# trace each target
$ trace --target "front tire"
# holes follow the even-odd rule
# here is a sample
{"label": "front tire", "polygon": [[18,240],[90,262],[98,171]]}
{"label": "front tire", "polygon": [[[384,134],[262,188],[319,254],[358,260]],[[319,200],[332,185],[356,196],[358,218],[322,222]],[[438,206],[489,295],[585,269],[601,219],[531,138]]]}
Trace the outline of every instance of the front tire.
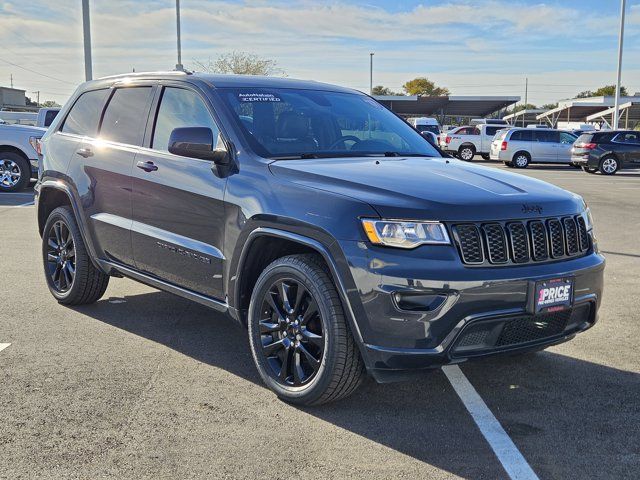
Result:
{"label": "front tire", "polygon": [[598,170],[598,169],[594,167],[583,166],[581,167],[584,172],[591,174],[595,174]]}
{"label": "front tire", "polygon": [[601,160],[599,164],[599,170],[602,174],[607,175],[612,175],[616,173],[619,169],[619,162],[615,157],[609,156]]}
{"label": "front tire", "polygon": [[355,391],[363,377],[364,365],[346,320],[340,298],[324,264],[317,255],[304,254],[283,257],[272,262],[258,278],[251,297],[248,319],[250,346],[257,369],[264,383],[282,399],[291,403],[303,405],[318,405],[343,398]]}
{"label": "front tire", "polygon": [[481,156],[483,160],[488,161],[490,160],[490,155],[488,154],[482,154]]}
{"label": "front tire", "polygon": [[29,161],[19,154],[11,152],[2,152],[0,155],[0,191],[9,192],[17,192],[23,190],[29,183],[31,176],[31,167]]}
{"label": "front tire", "polygon": [[100,299],[106,290],[109,280],[109,276],[97,270],[91,261],[73,213],[70,207],[57,207],[49,216],[45,225],[42,238],[42,251],[45,275],[50,292],[63,305],[79,305],[93,303]]}

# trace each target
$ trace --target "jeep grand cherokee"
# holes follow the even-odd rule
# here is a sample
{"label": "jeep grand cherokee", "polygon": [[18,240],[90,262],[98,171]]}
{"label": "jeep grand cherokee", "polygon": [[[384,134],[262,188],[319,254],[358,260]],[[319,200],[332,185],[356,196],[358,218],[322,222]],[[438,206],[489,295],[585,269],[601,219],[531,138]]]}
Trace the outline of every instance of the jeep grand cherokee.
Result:
{"label": "jeep grand cherokee", "polygon": [[418,132],[367,95],[349,89],[308,81],[272,78],[174,73],[123,75],[89,82],[79,87],[43,138],[43,166],[36,189],[45,276],[51,293],[63,305],[96,303],[104,293],[110,277],[128,277],[229,314],[248,329],[252,354],[262,379],[281,399],[300,404],[318,404],[343,397],[355,390],[365,372],[384,383],[425,369],[504,352],[525,352],[565,341],[594,324],[602,292],[604,259],[598,252],[588,208],[579,196],[535,179],[443,157]]}

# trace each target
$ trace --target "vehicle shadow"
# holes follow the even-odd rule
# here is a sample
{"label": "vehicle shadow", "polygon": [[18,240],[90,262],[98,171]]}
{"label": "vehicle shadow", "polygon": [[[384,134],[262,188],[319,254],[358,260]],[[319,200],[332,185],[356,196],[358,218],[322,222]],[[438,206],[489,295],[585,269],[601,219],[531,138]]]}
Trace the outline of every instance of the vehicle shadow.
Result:
{"label": "vehicle shadow", "polygon": [[33,202],[34,196],[33,188],[30,187],[20,192],[4,192],[0,191],[0,207],[13,207],[23,205],[30,202]]}
{"label": "vehicle shadow", "polygon": [[[520,357],[505,357],[463,365],[463,370],[534,469],[543,478],[638,478],[640,474],[640,375],[552,353],[544,352]],[[434,370],[414,381],[380,386],[369,379],[353,396],[334,404],[300,409],[310,415],[409,456],[465,478],[506,478],[505,473],[441,371]],[[250,354],[245,330],[230,319],[204,307],[164,292],[153,292],[116,299],[105,299],[92,306],[74,307],[76,311],[115,327],[166,346],[199,361],[225,370],[250,382],[261,384]]]}

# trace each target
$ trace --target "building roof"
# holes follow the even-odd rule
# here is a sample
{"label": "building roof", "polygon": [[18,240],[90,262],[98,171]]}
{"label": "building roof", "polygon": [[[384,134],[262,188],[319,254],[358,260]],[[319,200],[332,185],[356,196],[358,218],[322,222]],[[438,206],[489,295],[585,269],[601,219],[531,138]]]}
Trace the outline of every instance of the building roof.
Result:
{"label": "building roof", "polygon": [[[620,121],[620,126],[627,121],[634,122],[640,122],[640,99],[636,101],[625,102],[619,105]],[[613,115],[615,111],[615,106],[614,106],[605,110],[598,112],[587,117],[587,121],[596,121],[605,120],[609,124],[613,123]]]}
{"label": "building roof", "polygon": [[516,96],[404,96],[374,96],[374,98],[396,113],[407,116],[424,116],[443,115],[467,117],[484,117],[518,102],[521,98]]}

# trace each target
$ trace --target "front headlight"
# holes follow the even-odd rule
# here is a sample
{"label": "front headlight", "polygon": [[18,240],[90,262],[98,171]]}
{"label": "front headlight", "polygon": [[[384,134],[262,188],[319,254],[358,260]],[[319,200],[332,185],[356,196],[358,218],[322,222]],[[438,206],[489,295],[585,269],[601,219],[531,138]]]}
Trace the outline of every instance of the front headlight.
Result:
{"label": "front headlight", "polygon": [[432,221],[422,222],[395,220],[382,220],[362,219],[363,226],[368,238],[374,244],[410,249],[423,244],[450,244],[449,237],[445,226],[439,222]]}
{"label": "front headlight", "polygon": [[584,210],[584,215],[587,232],[593,230],[593,220],[591,212],[589,208],[586,208],[585,212]]}

